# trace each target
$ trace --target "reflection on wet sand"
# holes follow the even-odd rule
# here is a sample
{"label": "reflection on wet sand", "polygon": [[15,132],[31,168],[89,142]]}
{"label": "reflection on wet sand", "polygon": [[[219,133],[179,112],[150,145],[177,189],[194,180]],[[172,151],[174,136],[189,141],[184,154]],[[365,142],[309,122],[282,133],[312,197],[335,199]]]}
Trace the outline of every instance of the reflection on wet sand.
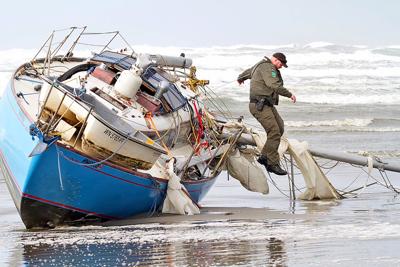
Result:
{"label": "reflection on wet sand", "polygon": [[338,200],[315,200],[313,201],[301,201],[301,205],[303,212],[310,215],[315,214],[319,214],[328,213],[335,207],[339,206],[342,202]]}
{"label": "reflection on wet sand", "polygon": [[135,242],[129,243],[92,244],[47,245],[49,244],[31,245],[23,245],[23,262],[29,266],[56,266],[61,263],[65,266],[75,265],[84,266],[134,266],[138,265],[143,266],[149,265],[168,266],[221,266],[244,265],[263,265],[267,264],[275,266],[286,266],[287,257],[284,243],[280,240],[276,238],[270,238],[263,240],[257,240],[255,243],[247,240],[211,240],[203,241],[199,240],[194,242],[190,240],[183,242],[166,242],[144,243]]}
{"label": "reflection on wet sand", "polygon": [[[0,226],[0,266],[7,266],[151,266],[289,266],[351,266],[355,264],[365,266],[399,266],[400,260],[397,249],[400,245],[400,210],[399,197],[390,193],[375,192],[369,193],[365,192],[357,198],[350,198],[339,201],[295,201],[289,208],[287,200],[275,195],[264,198],[244,193],[234,193],[232,188],[216,188],[216,192],[198,217],[190,216],[183,220],[173,216],[146,218],[137,221],[125,220],[102,225],[78,227],[64,227],[43,231],[25,231],[16,212],[1,217]],[[218,208],[214,205],[221,205],[219,194],[223,194],[223,202],[235,205],[262,207],[268,206],[270,208]],[[0,194],[0,208],[11,208],[13,204],[8,194]],[[5,190],[5,184],[0,182],[0,193]],[[283,184],[286,180],[278,180]]]}

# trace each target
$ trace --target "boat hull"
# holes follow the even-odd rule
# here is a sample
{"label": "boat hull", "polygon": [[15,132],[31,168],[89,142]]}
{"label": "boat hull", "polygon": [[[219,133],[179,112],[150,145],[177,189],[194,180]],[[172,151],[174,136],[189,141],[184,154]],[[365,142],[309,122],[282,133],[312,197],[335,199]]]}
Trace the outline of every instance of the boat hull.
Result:
{"label": "boat hull", "polygon": [[[167,180],[153,177],[148,174],[123,168],[111,163],[95,164],[96,160],[70,147],[57,143],[51,145],[41,154],[31,157],[29,155],[38,142],[37,138],[32,139],[29,133],[29,126],[33,121],[21,106],[10,84],[0,100],[0,158],[1,170],[13,199],[23,221],[27,228],[38,227],[49,227],[57,225],[91,221],[94,219],[103,220],[126,218],[135,215],[157,211],[162,204],[165,197],[167,186]],[[200,201],[215,182],[215,178],[196,181],[183,182],[194,202]]]}

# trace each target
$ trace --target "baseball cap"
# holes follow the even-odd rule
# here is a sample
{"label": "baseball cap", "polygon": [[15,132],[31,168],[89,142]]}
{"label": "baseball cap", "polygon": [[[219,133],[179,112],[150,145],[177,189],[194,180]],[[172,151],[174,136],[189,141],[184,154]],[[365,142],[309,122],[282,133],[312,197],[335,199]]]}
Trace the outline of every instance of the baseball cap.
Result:
{"label": "baseball cap", "polygon": [[283,53],[279,52],[275,53],[274,52],[273,57],[274,57],[281,61],[284,67],[286,68],[288,67],[287,65],[287,61],[286,57]]}

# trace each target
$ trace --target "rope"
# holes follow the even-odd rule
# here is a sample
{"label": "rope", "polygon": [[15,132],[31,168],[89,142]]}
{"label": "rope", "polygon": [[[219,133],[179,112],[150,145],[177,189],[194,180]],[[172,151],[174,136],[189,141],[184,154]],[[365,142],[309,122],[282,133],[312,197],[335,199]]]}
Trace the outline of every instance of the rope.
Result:
{"label": "rope", "polygon": [[279,189],[279,188],[275,182],[272,178],[269,172],[267,170],[268,177],[269,175],[269,179],[271,183],[272,185],[273,183],[273,185],[280,193],[288,198],[290,198],[288,195],[283,192],[283,190]]}
{"label": "rope", "polygon": [[157,196],[154,197],[152,205],[150,209],[147,213],[147,217],[152,217],[157,210],[157,201],[159,196],[163,193],[165,193],[158,189],[160,189],[159,183],[156,181],[152,179],[153,183],[156,185],[158,190],[156,190],[157,192]]}
{"label": "rope", "polygon": [[201,114],[199,112],[197,108],[196,102],[197,101],[193,100],[193,104],[195,111],[199,126],[198,133],[196,137],[196,144],[200,143],[201,138],[203,134],[204,127],[203,126]]}
{"label": "rope", "polygon": [[[359,168],[361,171],[348,185],[341,189],[337,189],[342,195],[349,194],[353,194],[355,198],[364,192],[365,188],[376,184],[380,185],[400,195],[400,190],[394,187],[391,182],[387,175],[387,173],[383,170],[378,170],[384,183],[380,181],[372,175],[373,164],[373,160],[371,157],[367,159],[368,163],[368,169],[367,171],[362,167],[351,164],[348,164],[354,167]],[[356,181],[360,179],[360,178],[363,173],[367,174],[367,178],[363,186],[349,191],[344,191],[353,185]],[[342,162],[337,161],[336,163],[331,166],[322,168],[328,170],[324,173],[326,174],[333,170],[335,167],[339,166]],[[282,166],[287,170],[288,166],[287,167],[288,160],[285,156],[284,158],[286,165]],[[320,167],[334,161],[331,160],[322,164],[317,163]],[[281,193],[289,190],[284,190],[277,188]],[[295,183],[294,185],[297,191],[301,192],[299,188],[298,189]],[[276,183],[274,184],[271,178],[271,183],[276,187],[277,187]],[[370,179],[374,179],[374,182],[370,183]],[[353,192],[361,190],[358,194]],[[292,164],[297,168],[296,164]]]}
{"label": "rope", "polygon": [[228,82],[221,86],[215,87],[214,86],[214,90],[223,88],[227,86],[228,85],[233,84],[231,83],[236,83],[237,81],[238,80],[235,80]]}
{"label": "rope", "polygon": [[368,156],[370,157],[367,158],[368,166],[367,178],[362,189],[361,190],[358,194],[358,195],[362,194],[365,190],[366,188],[370,177],[372,178],[371,174],[373,167],[373,161],[372,157]]}
{"label": "rope", "polygon": [[[395,192],[398,194],[400,193],[399,189],[395,188],[390,181],[390,179],[389,179],[385,170],[379,170],[379,172],[382,178],[385,180],[385,178],[386,177],[387,180],[389,184],[389,188],[390,188]],[[385,175],[385,177],[383,175],[384,173]]]}
{"label": "rope", "polygon": [[168,147],[166,145],[161,138],[160,134],[157,129],[155,125],[153,120],[152,119],[151,113],[149,113],[146,117],[145,115],[145,119],[149,121],[153,130],[157,133],[156,134],[159,138],[162,145],[167,152],[168,156],[171,157],[172,157],[172,154]]}
{"label": "rope", "polygon": [[[233,115],[229,109],[226,105],[224,101],[222,101],[218,95],[208,86],[202,87],[203,86],[198,87],[203,91],[204,95],[214,106],[226,119],[228,117],[223,110],[218,107],[221,106],[217,104],[215,100],[218,100],[226,110],[226,114],[227,112],[230,117],[233,117]],[[210,99],[207,94],[207,91],[207,90],[210,91],[213,95],[214,93],[214,98],[212,98]],[[206,87],[207,89],[206,91]]]}
{"label": "rope", "polygon": [[113,152],[110,156],[100,161],[92,163],[81,163],[69,158],[66,156],[65,156],[63,152],[57,149],[57,152],[67,160],[72,163],[76,164],[80,166],[96,166],[101,164],[107,161],[117,154],[119,152],[129,139],[129,137],[133,132],[127,135],[125,139],[118,148],[118,149]]}
{"label": "rope", "polygon": [[57,163],[59,178],[61,190],[64,191],[63,182],[61,171],[60,156],[58,147],[56,144],[57,158]]}

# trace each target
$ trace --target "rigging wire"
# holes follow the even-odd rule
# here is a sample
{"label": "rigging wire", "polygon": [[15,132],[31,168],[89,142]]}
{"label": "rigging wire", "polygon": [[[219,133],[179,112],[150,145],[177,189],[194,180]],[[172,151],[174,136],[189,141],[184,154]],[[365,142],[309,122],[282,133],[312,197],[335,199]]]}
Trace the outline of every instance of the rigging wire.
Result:
{"label": "rigging wire", "polygon": [[272,178],[269,172],[267,170],[267,173],[269,177],[269,179],[271,183],[280,193],[288,198],[290,198],[289,195],[286,194],[282,191],[284,190],[281,190]]}
{"label": "rigging wire", "polygon": [[[203,92],[206,99],[213,106],[227,119],[233,118],[232,112],[218,94],[214,91],[228,86],[237,81],[235,80],[213,89],[212,90],[209,86],[199,87]],[[393,186],[385,171],[379,170],[383,183],[368,173],[361,167],[362,171],[357,175],[355,179],[342,190],[346,190],[358,180],[359,180],[363,172],[368,174],[368,175],[364,188],[366,187],[369,178],[374,179],[376,183],[399,194],[399,190]],[[176,142],[179,135],[181,124],[183,120],[180,114],[178,112],[175,118],[175,114],[172,114],[172,124],[161,137],[158,133],[159,138],[155,141],[161,140],[174,128],[177,132],[173,141],[172,144]],[[205,119],[204,127],[210,130],[211,134],[207,134],[207,138],[214,138],[214,141],[220,142],[216,137],[213,129],[209,124],[209,117],[203,114],[201,120]],[[338,161],[331,166],[327,165],[334,161],[329,161],[322,164],[317,163],[321,169],[327,170],[325,174],[327,174],[331,171],[342,163]],[[109,32],[105,33],[83,33],[83,35],[108,34],[114,34],[118,35],[129,45],[119,32]],[[102,161],[91,164],[83,164],[87,166],[100,164],[111,158],[123,146],[121,146],[108,158]],[[268,175],[273,185],[284,195],[288,197],[287,195],[283,193],[284,190],[279,189],[276,183],[271,177],[270,173],[268,171]],[[191,115],[190,118],[190,123],[192,128],[192,132],[196,133],[195,126],[196,122],[193,122]],[[124,120],[143,126],[144,125],[132,120],[130,120],[125,117],[120,117]],[[253,125],[250,123],[244,121],[244,125],[249,125],[258,129],[263,129],[258,125]],[[69,106],[68,108],[61,117],[54,125],[57,125],[61,119],[69,109]],[[285,156],[286,169],[288,169],[288,160]],[[88,43],[77,43],[83,45],[93,45]],[[301,192],[299,188],[294,184],[296,190]],[[298,166],[293,163],[295,168],[299,169]],[[124,142],[129,138],[128,134]],[[59,43],[53,42],[53,45]],[[102,47],[108,48],[108,45]],[[74,161],[75,165],[79,163]],[[80,123],[79,121],[76,125]]]}

